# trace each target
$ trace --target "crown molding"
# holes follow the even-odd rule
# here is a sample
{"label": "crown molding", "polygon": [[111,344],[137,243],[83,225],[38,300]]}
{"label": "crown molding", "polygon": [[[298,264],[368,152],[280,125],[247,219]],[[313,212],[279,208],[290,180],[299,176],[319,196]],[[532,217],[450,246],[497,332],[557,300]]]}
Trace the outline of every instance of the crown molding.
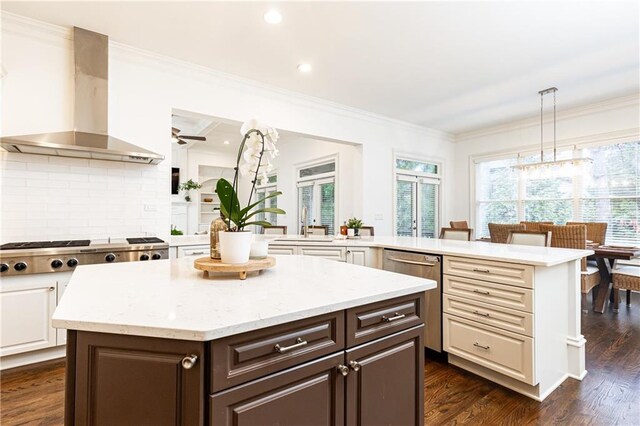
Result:
{"label": "crown molding", "polygon": [[[557,121],[583,116],[595,113],[608,111],[631,106],[640,106],[640,93],[634,93],[627,95],[613,98],[557,112]],[[454,142],[461,142],[477,138],[506,132],[540,125],[540,116],[533,116],[528,118],[486,128],[458,134],[454,138]],[[546,118],[543,123],[552,123],[552,118]]]}
{"label": "crown molding", "polygon": [[[111,40],[110,45],[113,49],[112,54],[117,55],[124,60],[140,63],[141,59],[146,60],[157,68],[174,72],[178,71],[195,73],[208,78],[218,79],[217,84],[256,91],[270,97],[285,101],[292,104],[315,109],[330,113],[366,121],[373,124],[388,126],[395,126],[406,130],[423,134],[427,137],[452,142],[454,138],[453,134],[407,122],[334,102],[252,80],[160,54]],[[3,11],[1,17],[2,31],[8,31],[20,34],[24,36],[37,38],[52,42],[68,41],[72,39],[72,29]]]}

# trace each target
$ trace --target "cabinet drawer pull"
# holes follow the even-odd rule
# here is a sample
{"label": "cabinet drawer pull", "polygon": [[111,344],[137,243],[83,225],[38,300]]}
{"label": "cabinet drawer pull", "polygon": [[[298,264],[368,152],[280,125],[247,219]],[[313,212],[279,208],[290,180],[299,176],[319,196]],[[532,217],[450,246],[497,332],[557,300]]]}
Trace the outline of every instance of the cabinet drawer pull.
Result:
{"label": "cabinet drawer pull", "polygon": [[472,345],[474,346],[485,350],[489,350],[490,348],[491,347],[487,345],[487,346],[480,345],[478,342],[476,342]]}
{"label": "cabinet drawer pull", "polygon": [[349,368],[346,366],[341,364],[337,366],[337,370],[342,376],[346,377],[349,373]]}
{"label": "cabinet drawer pull", "polygon": [[405,318],[406,315],[404,314],[400,314],[396,312],[393,317],[382,316],[382,322],[390,322],[395,321],[400,319]]}
{"label": "cabinet drawer pull", "polygon": [[190,369],[196,364],[198,357],[198,356],[194,354],[191,354],[186,356],[182,359],[181,364],[184,369]]}
{"label": "cabinet drawer pull", "polygon": [[490,295],[490,292],[488,291],[483,291],[476,289],[474,289],[473,292],[479,294],[486,295]]}
{"label": "cabinet drawer pull", "polygon": [[194,255],[199,254],[203,254],[206,252],[202,251],[197,251],[192,252],[189,254]]}
{"label": "cabinet drawer pull", "polygon": [[358,372],[361,368],[361,366],[357,361],[353,360],[351,361],[349,361],[349,366],[354,372]]}
{"label": "cabinet drawer pull", "polygon": [[492,272],[488,269],[485,269],[473,268],[474,273],[475,272],[485,273],[489,273]]}
{"label": "cabinet drawer pull", "polygon": [[54,291],[55,289],[56,288],[52,286],[47,289],[50,291]]}
{"label": "cabinet drawer pull", "polygon": [[295,349],[302,347],[308,344],[308,342],[307,341],[302,339],[303,338],[298,338],[297,340],[296,338],[296,343],[290,346],[282,346],[279,344],[275,344],[274,349],[279,353],[284,353],[289,351]]}
{"label": "cabinet drawer pull", "polygon": [[488,313],[484,313],[477,311],[472,312],[476,315],[484,317],[490,317],[490,314]]}

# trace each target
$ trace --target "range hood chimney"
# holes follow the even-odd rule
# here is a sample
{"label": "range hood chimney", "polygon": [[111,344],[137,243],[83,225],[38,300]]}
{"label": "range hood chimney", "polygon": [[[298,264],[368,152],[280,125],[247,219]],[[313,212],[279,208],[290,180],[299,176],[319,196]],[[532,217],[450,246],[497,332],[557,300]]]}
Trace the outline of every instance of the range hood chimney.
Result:
{"label": "range hood chimney", "polygon": [[0,146],[10,152],[80,158],[96,159],[144,164],[157,164],[164,160],[163,156],[108,135],[108,67],[109,45],[107,36],[79,28],[73,27],[73,34],[75,73],[74,126],[73,131],[27,135],[0,137]]}

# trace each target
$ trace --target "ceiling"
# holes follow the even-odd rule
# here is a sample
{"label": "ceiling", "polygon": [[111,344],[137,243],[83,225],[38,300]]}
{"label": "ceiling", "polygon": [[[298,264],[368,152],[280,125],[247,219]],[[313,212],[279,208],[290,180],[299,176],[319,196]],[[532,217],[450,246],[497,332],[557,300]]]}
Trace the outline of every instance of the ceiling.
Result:
{"label": "ceiling", "polygon": [[[78,26],[109,35],[113,40],[272,85],[394,118],[456,134],[536,115],[539,107],[538,90],[553,86],[558,87],[559,110],[640,92],[639,1],[461,2],[77,2],[2,2],[2,10],[65,26]],[[273,6],[284,16],[281,24],[271,26],[263,21],[263,14]],[[309,74],[300,74],[295,67],[302,61],[308,61],[314,68]]]}

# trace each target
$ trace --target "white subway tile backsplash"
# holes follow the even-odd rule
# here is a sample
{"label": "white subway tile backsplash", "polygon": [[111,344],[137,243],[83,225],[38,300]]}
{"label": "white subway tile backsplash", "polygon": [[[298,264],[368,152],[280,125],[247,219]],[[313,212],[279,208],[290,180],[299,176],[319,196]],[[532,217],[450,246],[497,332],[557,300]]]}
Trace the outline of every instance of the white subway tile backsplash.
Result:
{"label": "white subway tile backsplash", "polygon": [[[106,161],[9,153],[1,153],[0,158],[0,209],[1,223],[0,234],[1,242],[58,238],[97,238],[151,235],[167,238],[170,219],[170,197],[168,189],[169,183],[169,166],[163,167]],[[144,212],[144,204],[153,204],[158,207],[156,212]]]}

